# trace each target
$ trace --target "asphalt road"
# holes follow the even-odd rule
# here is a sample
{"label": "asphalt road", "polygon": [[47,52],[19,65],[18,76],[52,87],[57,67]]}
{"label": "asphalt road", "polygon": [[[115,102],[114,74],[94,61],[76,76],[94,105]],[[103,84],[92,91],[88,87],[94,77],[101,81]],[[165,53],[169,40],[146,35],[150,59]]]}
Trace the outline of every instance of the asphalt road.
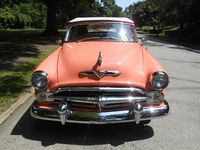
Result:
{"label": "asphalt road", "polygon": [[169,103],[170,107],[170,115],[164,118],[160,118],[155,120],[152,120],[150,124],[138,127],[133,123],[106,125],[94,125],[72,124],[67,124],[64,126],[59,122],[43,121],[35,119],[30,116],[30,106],[34,99],[33,97],[26,103],[22,106],[0,126],[0,150],[9,150],[14,149],[18,150],[29,149],[61,149],[65,150],[70,149],[70,150],[91,149],[99,150],[106,149],[104,150],[112,149],[151,150],[200,150],[200,90],[200,51],[190,49],[172,44],[161,42],[150,41],[148,47],[148,51],[157,58],[167,71],[170,78],[170,84],[166,91],[166,99]]}

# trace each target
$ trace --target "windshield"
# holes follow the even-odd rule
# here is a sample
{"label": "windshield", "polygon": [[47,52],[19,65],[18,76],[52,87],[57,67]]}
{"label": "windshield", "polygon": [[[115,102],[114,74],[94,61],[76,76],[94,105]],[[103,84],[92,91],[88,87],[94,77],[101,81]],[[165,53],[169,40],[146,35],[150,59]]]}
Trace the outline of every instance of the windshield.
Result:
{"label": "windshield", "polygon": [[65,41],[68,42],[72,42],[99,41],[115,41],[132,42],[136,42],[138,41],[136,33],[134,26],[130,24],[114,23],[107,23],[103,22],[105,23],[91,23],[80,25],[76,25],[69,28]]}

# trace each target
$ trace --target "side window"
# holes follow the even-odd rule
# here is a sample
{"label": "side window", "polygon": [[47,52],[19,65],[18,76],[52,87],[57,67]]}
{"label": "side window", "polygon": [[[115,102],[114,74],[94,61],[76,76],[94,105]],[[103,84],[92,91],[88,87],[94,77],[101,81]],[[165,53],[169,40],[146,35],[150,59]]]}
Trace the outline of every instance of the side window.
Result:
{"label": "side window", "polygon": [[132,39],[134,42],[138,42],[138,40],[135,26],[136,25],[132,24],[129,26],[131,30],[130,32],[132,33]]}
{"label": "side window", "polygon": [[77,36],[82,36],[86,34],[87,33],[88,33],[87,25],[80,25],[82,26],[77,26]]}
{"label": "side window", "polygon": [[133,37],[132,37],[134,41],[134,42],[138,42],[137,34],[136,33],[136,29],[134,29],[133,33]]}
{"label": "side window", "polygon": [[70,42],[76,41],[77,37],[77,30],[76,26],[74,26],[70,28],[69,29],[67,41]]}

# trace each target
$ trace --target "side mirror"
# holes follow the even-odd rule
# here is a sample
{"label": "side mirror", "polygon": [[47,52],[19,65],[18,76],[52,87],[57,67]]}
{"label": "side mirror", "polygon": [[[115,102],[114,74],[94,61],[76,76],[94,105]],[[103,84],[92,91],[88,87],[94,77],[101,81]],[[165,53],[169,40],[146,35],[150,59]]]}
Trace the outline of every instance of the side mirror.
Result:
{"label": "side mirror", "polygon": [[147,39],[145,38],[141,38],[140,42],[142,46],[143,45],[146,44]]}
{"label": "side mirror", "polygon": [[147,40],[146,38],[142,37],[138,37],[140,45],[142,45],[142,46],[146,44]]}
{"label": "side mirror", "polygon": [[64,42],[64,38],[62,36],[59,41],[59,45],[62,46]]}

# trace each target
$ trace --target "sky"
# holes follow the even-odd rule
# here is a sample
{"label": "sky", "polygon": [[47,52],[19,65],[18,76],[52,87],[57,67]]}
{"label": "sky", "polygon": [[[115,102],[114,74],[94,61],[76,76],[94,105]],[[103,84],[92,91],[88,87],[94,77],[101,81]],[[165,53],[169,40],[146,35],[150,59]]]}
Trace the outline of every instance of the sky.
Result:
{"label": "sky", "polygon": [[122,7],[124,12],[125,8],[129,6],[129,5],[134,3],[135,1],[135,3],[139,1],[142,1],[140,0],[115,0],[116,4],[121,7]]}

